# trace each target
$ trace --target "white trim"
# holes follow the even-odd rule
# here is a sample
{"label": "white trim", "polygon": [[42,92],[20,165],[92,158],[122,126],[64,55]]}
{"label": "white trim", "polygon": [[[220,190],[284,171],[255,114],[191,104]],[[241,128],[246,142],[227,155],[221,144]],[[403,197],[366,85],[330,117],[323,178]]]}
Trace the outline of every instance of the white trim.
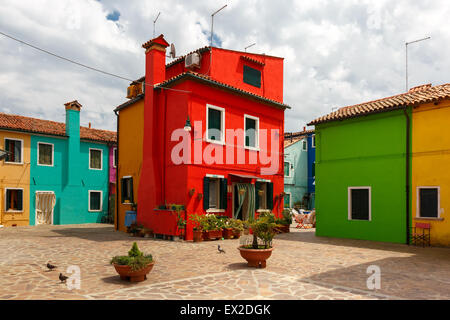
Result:
{"label": "white trim", "polygon": [[[122,176],[120,180],[120,186],[121,190],[120,195],[116,195],[116,196],[120,196],[120,201],[122,205],[132,205],[135,203],[133,202],[121,202],[122,200],[122,191],[123,193],[122,186],[122,180],[129,179],[133,179],[133,176],[129,175],[130,176]],[[134,183],[132,183],[131,186],[132,189],[133,187],[133,198],[134,196]],[[134,199],[133,200],[134,202]]]}
{"label": "white trim", "polygon": [[302,146],[301,150],[304,151],[308,151],[308,141],[306,137],[305,139],[303,139],[301,140]]}
{"label": "white trim", "polygon": [[21,143],[21,157],[20,162],[12,162],[6,161],[6,157],[3,163],[8,164],[23,165],[24,163],[24,141],[23,139],[15,138],[4,137],[4,148],[6,151],[6,140],[20,141]]}
{"label": "white trim", "polygon": [[[101,190],[89,190],[88,193],[88,211],[91,212],[102,212],[103,210],[103,191]],[[90,196],[92,192],[99,192],[100,194],[100,209],[98,210],[91,210]]]}
{"label": "white trim", "polygon": [[212,209],[207,209],[206,212],[209,213],[225,213],[226,211],[225,209],[221,209],[211,208]]}
{"label": "white trim", "polygon": [[[24,188],[11,188],[5,187],[4,194],[4,212],[7,213],[23,213],[24,211]],[[22,210],[7,210],[6,206],[7,192],[9,190],[21,190],[22,192]]]}
{"label": "white trim", "polygon": [[[290,192],[285,192],[286,195],[289,195],[289,208],[292,208],[292,193]],[[284,198],[283,201],[283,209],[287,207],[284,206]]]}
{"label": "white trim", "polygon": [[[259,122],[259,118],[257,117],[246,114],[244,114],[244,148],[250,150],[256,151],[260,151],[259,146]],[[255,125],[255,146],[246,146],[246,138],[245,140],[246,134],[246,119],[248,118],[254,120],[255,120],[256,124]]]}
{"label": "white trim", "polygon": [[226,177],[222,175],[206,174],[205,176],[209,178],[214,178],[223,179]]}
{"label": "white trim", "polygon": [[[372,221],[371,210],[371,188],[370,186],[367,186],[363,187],[348,187],[348,220],[353,221]],[[369,190],[369,218],[368,220],[352,219],[351,210],[352,212],[351,201],[351,190]]]}
{"label": "white trim", "polygon": [[292,169],[291,171],[291,166],[292,168],[293,166],[292,162],[289,160],[284,160],[284,163],[287,163],[285,162],[289,163],[289,174],[288,176],[284,175],[284,178],[290,178],[294,177],[292,175],[293,168]]}
{"label": "white trim", "polygon": [[122,176],[122,179],[125,179],[132,178],[132,176]]}
{"label": "white trim", "polygon": [[[225,109],[220,107],[208,104],[206,106],[206,142],[224,145],[225,143]],[[209,138],[208,129],[209,123],[208,110],[211,109],[217,110],[221,112],[221,137],[220,141],[218,140],[210,140]]]}
{"label": "white trim", "polygon": [[313,134],[311,138],[312,148],[315,148],[316,147],[315,140],[315,134]]}
{"label": "white trim", "polygon": [[[38,166],[42,166],[53,167],[54,165],[54,144],[45,142],[42,142],[38,141],[37,144],[37,164]],[[51,157],[52,162],[51,165],[44,164],[40,164],[39,161],[39,145],[42,144],[51,145],[52,147],[52,159]]]}
{"label": "white trim", "polygon": [[[92,170],[99,170],[99,171],[103,170],[103,149],[93,148],[89,148],[89,169]],[[100,162],[101,166],[100,169],[96,168],[91,168],[91,150],[96,150],[101,152],[101,164]]]}
{"label": "white trim", "polygon": [[[423,219],[440,219],[441,217],[441,210],[442,210],[440,206],[440,186],[417,186],[416,189],[416,218]],[[437,217],[424,217],[420,215],[420,189],[437,189],[438,191],[438,200],[437,207],[438,213]]]}
{"label": "white trim", "polygon": [[259,178],[255,180],[258,182],[269,183],[273,182],[272,181],[267,179],[261,179]]}
{"label": "white trim", "polygon": [[112,164],[113,168],[117,168],[116,163],[115,165],[116,159],[116,157],[115,152],[117,151],[117,147],[113,147],[113,153],[112,151],[113,155],[112,159],[113,157],[113,162]]}
{"label": "white trim", "polygon": [[[35,205],[34,203],[35,211],[35,220],[34,224],[36,227],[37,216],[36,199],[37,192],[38,193],[51,193],[55,195],[55,193],[56,192],[52,191],[36,190],[35,193]],[[51,217],[51,225],[54,225],[54,208],[53,206]],[[56,205],[56,195],[55,197],[55,207]]]}

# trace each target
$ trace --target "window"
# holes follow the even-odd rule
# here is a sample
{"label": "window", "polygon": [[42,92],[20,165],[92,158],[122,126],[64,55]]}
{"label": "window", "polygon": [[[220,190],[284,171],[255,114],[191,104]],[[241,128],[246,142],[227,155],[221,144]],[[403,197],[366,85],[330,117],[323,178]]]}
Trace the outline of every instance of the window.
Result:
{"label": "window", "polygon": [[312,165],[312,177],[315,177],[315,162],[313,162]]}
{"label": "window", "polygon": [[102,191],[89,191],[89,211],[92,212],[97,212],[102,211]]}
{"label": "window", "polygon": [[315,135],[312,135],[312,148],[315,148],[316,147],[315,140]]}
{"label": "window", "polygon": [[245,124],[245,147],[250,148],[258,149],[259,147],[259,118],[250,116],[245,114],[244,118]]}
{"label": "window", "polygon": [[102,155],[103,151],[100,149],[89,149],[89,169],[100,170],[102,170]]}
{"label": "window", "polygon": [[258,70],[245,65],[244,64],[243,73],[243,82],[259,88],[261,87],[261,71]]}
{"label": "window", "polygon": [[117,148],[114,148],[113,151],[113,167],[115,168],[117,167],[118,157]]}
{"label": "window", "polygon": [[130,203],[134,203],[133,186],[133,178],[131,177],[123,177],[121,180],[121,201],[123,204]]}
{"label": "window", "polygon": [[255,206],[257,210],[269,210],[273,209],[273,183],[268,180],[257,180],[255,183]]}
{"label": "window", "polygon": [[23,189],[9,189],[7,188],[5,192],[5,211],[14,211],[19,212],[23,211]]}
{"label": "window", "polygon": [[224,143],[225,141],[224,135],[225,129],[224,130],[225,124],[225,110],[219,107],[207,105],[207,141],[210,142]]}
{"label": "window", "polygon": [[418,217],[425,218],[439,218],[439,187],[418,187]]}
{"label": "window", "polygon": [[291,168],[292,170],[291,166],[292,166],[291,162],[287,161],[285,161],[284,164],[284,176],[287,177],[291,177]]}
{"label": "window", "polygon": [[291,193],[285,193],[284,200],[284,208],[291,208]]}
{"label": "window", "polygon": [[303,140],[302,141],[302,149],[303,151],[307,151],[307,140],[305,139]]}
{"label": "window", "polygon": [[217,176],[205,176],[204,179],[204,197],[203,202],[204,206],[204,210],[208,211],[223,212],[227,209],[227,179]]}
{"label": "window", "polygon": [[38,145],[38,165],[51,166],[53,166],[53,148],[54,148],[53,144],[43,143],[39,142]]}
{"label": "window", "polygon": [[371,221],[371,187],[349,187],[348,190],[348,202],[349,216],[349,220],[362,220]]}
{"label": "window", "polygon": [[23,148],[23,141],[21,140],[15,139],[5,138],[5,149],[8,153],[7,158],[6,156],[5,162],[10,163],[15,163],[22,164],[23,162],[22,158]]}

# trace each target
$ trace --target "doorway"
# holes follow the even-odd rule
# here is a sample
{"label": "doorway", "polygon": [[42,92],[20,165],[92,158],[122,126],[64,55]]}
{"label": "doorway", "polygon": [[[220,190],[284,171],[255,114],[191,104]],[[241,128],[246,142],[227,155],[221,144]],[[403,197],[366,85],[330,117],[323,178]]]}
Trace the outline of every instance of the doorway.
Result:
{"label": "doorway", "polygon": [[53,225],[53,216],[56,199],[54,192],[50,191],[36,191],[36,208],[35,225]]}
{"label": "doorway", "polygon": [[255,185],[248,183],[233,183],[233,217],[239,219],[243,221],[247,220],[251,217],[254,217],[255,211]]}

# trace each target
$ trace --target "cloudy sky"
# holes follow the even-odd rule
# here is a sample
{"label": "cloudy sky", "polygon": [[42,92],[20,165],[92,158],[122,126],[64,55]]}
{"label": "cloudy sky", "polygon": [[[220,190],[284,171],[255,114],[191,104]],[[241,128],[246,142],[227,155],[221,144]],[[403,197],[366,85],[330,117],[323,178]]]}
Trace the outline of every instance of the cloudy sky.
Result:
{"label": "cloudy sky", "polygon": [[[450,82],[450,30],[449,26],[450,4],[449,0],[290,0],[191,0],[126,0],[74,0],[32,1],[2,0],[0,8],[0,31],[60,55],[99,69],[133,79],[144,75],[144,51],[140,45],[153,36],[153,20],[161,13],[156,25],[156,35],[163,33],[168,41],[175,44],[178,56],[209,44],[211,13],[225,5],[229,5],[215,17],[215,45],[224,48],[243,51],[246,46],[256,43],[249,51],[284,57],[284,102],[293,107],[286,114],[286,131],[301,130],[307,122],[336,108],[405,92],[405,42],[431,36],[431,40],[413,44],[409,48],[409,87],[429,83],[436,85]],[[83,126],[91,122],[94,128],[116,130],[113,108],[126,101],[125,95],[128,82],[91,71],[44,54],[0,35],[0,111],[64,122],[63,103],[76,99],[83,105],[81,120]]]}

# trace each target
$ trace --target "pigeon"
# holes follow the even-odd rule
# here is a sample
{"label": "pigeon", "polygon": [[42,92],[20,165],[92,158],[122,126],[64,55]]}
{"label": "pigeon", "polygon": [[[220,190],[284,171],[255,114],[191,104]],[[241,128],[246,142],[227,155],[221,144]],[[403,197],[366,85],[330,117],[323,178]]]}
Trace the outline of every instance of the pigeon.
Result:
{"label": "pigeon", "polygon": [[64,282],[65,283],[68,278],[69,277],[65,276],[61,273],[59,275],[59,280],[60,278],[61,282]]}
{"label": "pigeon", "polygon": [[49,263],[46,264],[48,265],[46,265],[49,270],[51,271],[56,268],[58,267],[56,266],[55,266]]}
{"label": "pigeon", "polygon": [[221,249],[220,245],[218,245],[218,249],[219,253],[226,253],[225,250]]}

